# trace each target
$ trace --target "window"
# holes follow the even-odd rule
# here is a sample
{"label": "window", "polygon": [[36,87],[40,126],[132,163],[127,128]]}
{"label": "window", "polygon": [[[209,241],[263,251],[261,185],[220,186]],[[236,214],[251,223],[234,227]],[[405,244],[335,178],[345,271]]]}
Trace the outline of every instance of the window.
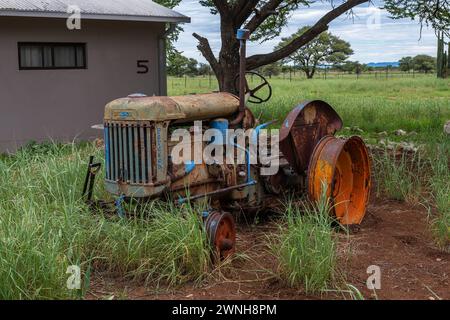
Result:
{"label": "window", "polygon": [[19,70],[62,69],[86,69],[86,44],[61,43],[18,43],[19,55]]}

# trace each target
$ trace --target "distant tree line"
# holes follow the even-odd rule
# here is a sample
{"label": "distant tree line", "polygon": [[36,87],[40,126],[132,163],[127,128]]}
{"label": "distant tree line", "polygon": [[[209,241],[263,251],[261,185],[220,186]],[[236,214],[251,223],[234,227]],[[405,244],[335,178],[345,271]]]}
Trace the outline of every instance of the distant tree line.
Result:
{"label": "distant tree line", "polygon": [[[399,60],[399,67],[391,65],[383,67],[376,67],[356,61],[346,61],[339,64],[319,65],[315,68],[323,72],[326,70],[329,72],[338,72],[350,74],[361,74],[367,72],[372,72],[389,69],[390,70],[399,70],[405,72],[413,72],[429,74],[436,71],[437,58],[427,55],[418,55],[414,57],[407,56]],[[208,64],[200,63],[194,59],[184,57],[179,51],[176,56],[169,60],[167,71],[170,76],[178,77],[189,76],[189,77],[214,75]],[[304,69],[304,66],[300,66],[293,63],[290,64],[278,62],[256,69],[259,73],[269,78],[292,72],[305,72],[305,75],[308,76]]]}
{"label": "distant tree line", "polygon": [[[317,68],[324,73],[325,69],[329,72],[338,72],[352,74],[361,74],[367,72],[372,72],[389,69],[394,71],[399,70],[404,72],[431,73],[436,70],[436,58],[431,56],[422,54],[414,57],[404,57],[399,62],[399,66],[395,65],[389,65],[381,67],[377,67],[355,61],[345,61],[339,64],[329,64],[319,65]],[[302,67],[295,64],[290,64],[274,63],[258,69],[258,72],[268,77],[277,76],[283,73],[296,72],[304,71]]]}
{"label": "distant tree line", "polygon": [[203,63],[199,63],[197,60],[183,56],[182,52],[174,49],[173,51],[168,54],[167,65],[167,75],[174,77],[180,77],[187,76],[191,77],[212,75],[212,70],[209,64]]}
{"label": "distant tree line", "polygon": [[177,77],[188,76],[192,77],[197,76],[204,76],[213,74],[211,67],[207,64],[203,63],[199,63],[196,59],[184,57],[182,53],[177,50],[174,50],[168,54],[168,60],[167,71],[168,75]]}
{"label": "distant tree line", "polygon": [[430,73],[436,70],[436,58],[432,57],[428,55],[422,55],[418,55],[414,57],[409,56],[404,58],[400,59],[400,65],[399,67],[401,71],[408,72],[414,71],[426,73]]}
{"label": "distant tree line", "polygon": [[[295,51],[287,57],[277,62],[265,65],[255,70],[267,77],[277,76],[283,73],[303,72],[309,80],[313,78],[317,71],[328,71],[352,74],[359,74],[381,70],[400,70],[406,72],[413,72],[430,73],[435,71],[438,62],[436,58],[423,54],[412,57],[408,56],[401,59],[398,66],[389,65],[381,67],[376,67],[356,61],[352,61],[348,60],[353,51],[349,43],[333,35],[329,32],[324,32],[315,39],[303,47]],[[182,53],[174,49],[168,56],[168,66],[167,70],[169,75],[177,77],[187,76],[191,77],[213,75],[213,71],[209,64],[201,63],[194,59],[185,57]],[[274,49],[284,46],[294,38],[299,37],[311,27],[305,26],[289,37],[282,38],[280,42]],[[447,63],[447,58],[441,58]]]}

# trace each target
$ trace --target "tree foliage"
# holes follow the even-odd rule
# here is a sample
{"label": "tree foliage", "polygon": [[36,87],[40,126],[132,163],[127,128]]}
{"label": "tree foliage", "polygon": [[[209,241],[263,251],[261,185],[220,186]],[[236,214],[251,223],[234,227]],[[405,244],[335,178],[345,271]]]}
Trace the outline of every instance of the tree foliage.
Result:
{"label": "tree foliage", "polygon": [[413,63],[414,69],[420,72],[428,73],[431,72],[436,69],[436,58],[432,57],[428,55],[418,55],[413,58]]}
{"label": "tree foliage", "polygon": [[414,57],[413,61],[414,69],[419,71],[421,72],[428,73],[433,71],[436,67],[436,58],[432,57],[428,55],[418,55]]}
{"label": "tree foliage", "polygon": [[270,78],[273,76],[278,76],[283,70],[281,63],[276,62],[278,63],[273,63],[262,67],[258,69],[258,72],[264,76],[266,76]]}
{"label": "tree foliage", "polygon": [[407,72],[414,69],[414,64],[413,57],[407,56],[409,57],[403,57],[403,58],[399,60],[399,67],[401,71],[403,71]]}
{"label": "tree foliage", "polygon": [[168,60],[167,72],[169,75],[179,77],[187,75],[188,76],[194,76],[198,75],[199,71],[197,67],[199,63],[194,59],[183,56],[182,53],[174,49],[169,55]]}
{"label": "tree foliage", "polygon": [[389,12],[394,19],[408,18],[419,21],[423,25],[429,26],[438,32],[443,32],[448,36],[450,36],[450,0],[385,0],[384,8]]}
{"label": "tree foliage", "polygon": [[358,61],[345,61],[344,63],[336,65],[333,67],[337,70],[351,74],[351,73],[360,74],[365,71],[370,71],[371,69],[372,68],[364,64],[362,64]]}
{"label": "tree foliage", "polygon": [[[170,58],[170,55],[173,54],[175,49],[174,44],[178,39],[180,34],[183,30],[182,26],[177,25],[172,33],[168,35],[166,46],[167,57]],[[183,0],[154,0],[154,2],[171,9],[177,6]]]}
{"label": "tree foliage", "polygon": [[203,63],[199,63],[198,65],[197,72],[198,70],[198,75],[207,76],[205,75],[210,75],[212,74],[212,70],[211,67],[207,64]]}
{"label": "tree foliage", "polygon": [[[287,58],[285,60],[293,62],[297,66],[306,73],[308,78],[313,78],[314,75],[318,66],[322,64],[342,64],[353,52],[349,43],[333,35],[329,32],[324,32],[307,44],[293,53]],[[282,38],[281,42],[275,49],[286,46],[286,44],[291,42],[302,35],[311,28],[307,26],[300,29],[288,38]]]}

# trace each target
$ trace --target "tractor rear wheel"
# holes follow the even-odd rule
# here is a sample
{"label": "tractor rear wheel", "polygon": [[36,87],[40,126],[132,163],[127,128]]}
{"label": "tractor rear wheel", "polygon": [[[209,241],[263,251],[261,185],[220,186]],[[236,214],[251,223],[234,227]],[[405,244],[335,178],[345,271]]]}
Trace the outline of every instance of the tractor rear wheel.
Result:
{"label": "tractor rear wheel", "polygon": [[340,139],[333,136],[326,136],[316,146],[310,161],[308,172],[308,190],[311,201],[318,201],[325,195],[324,186],[326,189],[326,196],[330,198],[332,202],[332,211],[339,222],[344,225],[360,224],[365,215],[370,193],[371,183],[371,176],[370,161],[367,148],[362,139],[358,137],[352,137],[347,140]]}
{"label": "tractor rear wheel", "polygon": [[220,261],[224,260],[230,256],[235,252],[236,240],[236,229],[235,222],[233,216],[229,213],[215,211],[210,214],[206,220],[205,223],[206,232],[212,249],[213,259],[216,261]]}

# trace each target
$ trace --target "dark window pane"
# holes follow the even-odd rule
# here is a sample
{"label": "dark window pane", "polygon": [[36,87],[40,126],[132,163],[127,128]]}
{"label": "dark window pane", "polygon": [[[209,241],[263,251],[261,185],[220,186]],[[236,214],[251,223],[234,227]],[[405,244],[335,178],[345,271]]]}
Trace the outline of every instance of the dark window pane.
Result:
{"label": "dark window pane", "polygon": [[83,46],[77,46],[76,51],[77,51],[76,54],[77,61],[76,64],[77,67],[85,67],[85,47]]}
{"label": "dark window pane", "polygon": [[20,49],[21,66],[27,68],[38,68],[42,67],[43,62],[42,55],[42,51],[40,46],[22,46]]}
{"label": "dark window pane", "polygon": [[75,47],[73,46],[55,46],[54,49],[54,67],[64,67],[71,68],[76,67],[76,54]]}
{"label": "dark window pane", "polygon": [[44,46],[43,49],[43,61],[44,67],[49,68],[53,67],[52,54],[52,47],[50,46]]}

